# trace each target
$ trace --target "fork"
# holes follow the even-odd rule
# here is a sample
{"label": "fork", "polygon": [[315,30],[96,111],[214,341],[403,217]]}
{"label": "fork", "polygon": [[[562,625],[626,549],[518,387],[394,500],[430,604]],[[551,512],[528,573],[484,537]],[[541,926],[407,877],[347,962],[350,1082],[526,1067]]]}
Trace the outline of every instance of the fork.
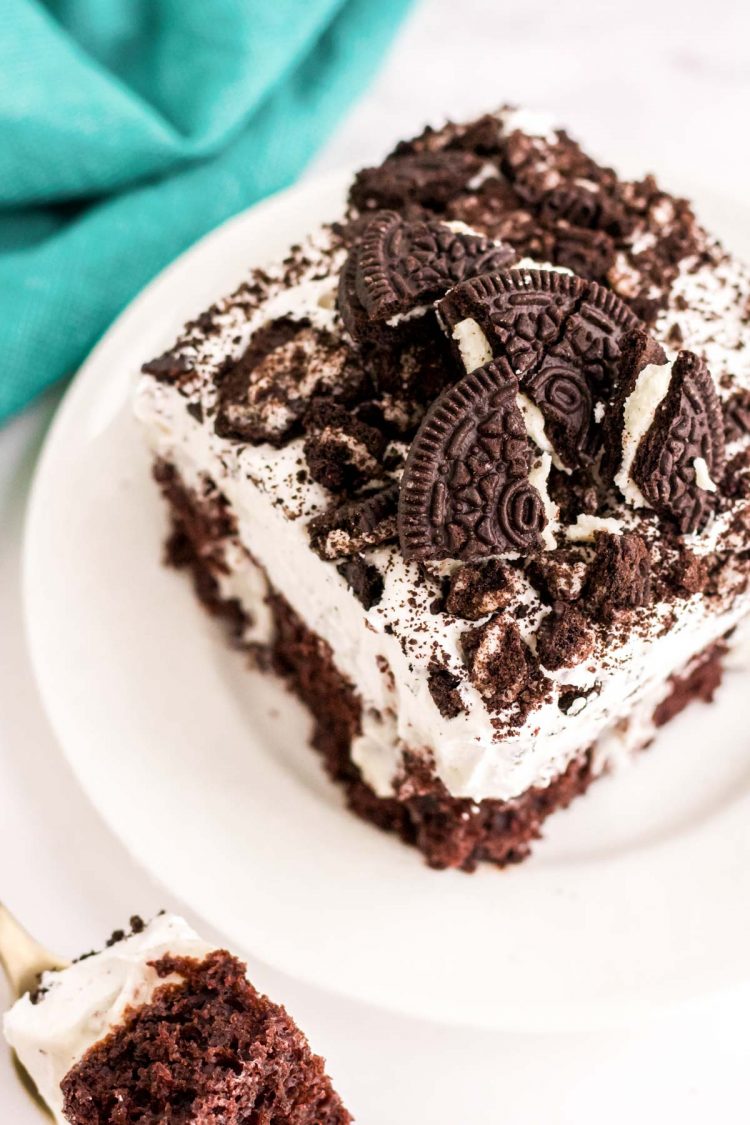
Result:
{"label": "fork", "polygon": [[[67,967],[69,963],[53,954],[33,939],[6,907],[0,901],[0,963],[10,986],[13,997],[17,999],[36,988],[42,973],[49,970],[59,970]],[[31,1078],[13,1051],[13,1062],[19,1078],[29,1094],[47,1114],[51,1115],[48,1107],[39,1094]]]}

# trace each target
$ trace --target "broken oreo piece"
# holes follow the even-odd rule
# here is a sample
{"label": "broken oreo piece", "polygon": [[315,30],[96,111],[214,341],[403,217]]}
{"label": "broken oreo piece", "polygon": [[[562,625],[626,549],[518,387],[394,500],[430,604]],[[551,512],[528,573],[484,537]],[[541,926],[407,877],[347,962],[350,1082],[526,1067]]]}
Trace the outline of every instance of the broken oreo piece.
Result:
{"label": "broken oreo piece", "polygon": [[536,634],[536,651],[542,665],[549,670],[554,671],[580,663],[590,656],[594,646],[594,632],[581,611],[569,603],[562,602],[554,604],[550,612],[543,620]]}
{"label": "broken oreo piece", "polygon": [[344,328],[354,342],[359,342],[368,335],[369,319],[357,293],[356,283],[357,271],[358,247],[355,243],[345,261],[340,273],[337,297],[337,307]]}
{"label": "broken oreo piece", "polygon": [[437,305],[440,318],[452,329],[468,319],[478,325],[493,356],[506,358],[519,381],[520,389],[539,409],[544,419],[546,436],[563,462],[570,468],[590,462],[596,450],[598,437],[594,409],[597,400],[607,394],[616,379],[623,335],[640,323],[617,296],[597,284],[572,275],[546,270],[512,270],[467,280],[454,288]]}
{"label": "broken oreo piece", "polygon": [[570,269],[578,276],[596,282],[604,282],[610,269],[615,265],[616,257],[615,245],[611,237],[602,231],[579,228],[565,228],[556,230],[553,260],[557,265]]}
{"label": "broken oreo piece", "polygon": [[312,549],[323,559],[330,560],[348,557],[366,549],[381,546],[394,540],[397,534],[396,519],[398,499],[398,489],[396,485],[391,485],[383,490],[357,500],[352,500],[324,512],[310,521],[308,528]]}
{"label": "broken oreo piece", "polygon": [[381,600],[384,588],[383,578],[377,567],[367,561],[358,553],[337,566],[338,573],[343,577],[354,594],[363,606],[365,610],[369,610]]}
{"label": "broken oreo piece", "polygon": [[533,669],[533,658],[523,641],[517,623],[497,615],[484,624],[466,631],[462,636],[461,643],[472,683],[485,701],[489,710],[501,710],[516,701],[528,683]]}
{"label": "broken oreo piece", "polygon": [[440,210],[467,186],[482,168],[482,160],[471,152],[442,150],[437,152],[426,151],[391,156],[381,166],[366,168],[358,173],[350,192],[350,202],[361,211],[396,208],[402,209],[410,205],[419,205]]}
{"label": "broken oreo piece", "polygon": [[327,391],[340,393],[351,378],[356,378],[350,349],[327,332],[314,329],[307,320],[298,321],[285,317],[271,321],[257,330],[245,352],[221,373],[218,386],[218,406],[215,426],[218,436],[256,444],[267,442],[279,447],[298,427],[311,395]]}
{"label": "broken oreo piece", "polygon": [[469,620],[477,620],[500,609],[507,604],[516,588],[516,583],[513,571],[499,559],[491,558],[485,561],[474,563],[467,563],[458,569],[451,577],[445,607],[448,613]]}
{"label": "broken oreo piece", "polygon": [[622,451],[625,417],[625,404],[634,390],[640,373],[648,366],[663,366],[667,361],[666,354],[660,344],[641,328],[635,328],[626,333],[621,342],[621,357],[616,393],[606,409],[603,421],[604,447],[602,470],[606,479],[611,483],[620,469],[622,458]]}
{"label": "broken oreo piece", "polygon": [[406,559],[472,559],[511,552],[527,553],[541,545],[541,532],[547,522],[541,496],[528,480],[532,458],[523,418],[516,401],[518,383],[507,361],[493,362],[468,374],[439,397],[427,413],[412,444],[403,473],[399,501],[398,526],[401,549]]}
{"label": "broken oreo piece", "polygon": [[382,475],[382,457],[386,447],[386,438],[379,429],[360,420],[347,408],[326,398],[312,399],[304,420],[306,435],[303,449],[311,477],[330,491],[339,493],[354,489]]}
{"label": "broken oreo piece", "polygon": [[739,440],[750,433],[750,389],[739,389],[724,404],[724,432],[726,444]]}
{"label": "broken oreo piece", "polygon": [[595,555],[589,567],[581,603],[593,617],[606,622],[611,621],[619,610],[629,610],[649,605],[652,600],[651,565],[649,552],[645,542],[641,536],[633,532],[618,535],[607,532],[597,532],[595,539]]}
{"label": "broken oreo piece", "polygon": [[647,504],[662,518],[674,522],[682,534],[695,533],[703,528],[714,511],[725,466],[724,419],[712,377],[704,360],[693,353],[682,351],[673,364],[666,394],[656,409],[652,423],[639,444],[630,471],[630,476],[640,490]]}
{"label": "broken oreo piece", "polygon": [[465,707],[459,691],[460,681],[459,677],[437,658],[433,658],[428,667],[427,681],[430,693],[436,706],[443,717],[450,719],[465,711]]}
{"label": "broken oreo piece", "polygon": [[394,211],[383,211],[372,218],[352,252],[356,257],[355,283],[357,296],[370,321],[379,322],[408,313],[421,304],[435,300],[452,286],[470,277],[509,266],[518,256],[508,245],[499,245],[479,234],[453,229],[447,224],[439,222],[407,222]]}

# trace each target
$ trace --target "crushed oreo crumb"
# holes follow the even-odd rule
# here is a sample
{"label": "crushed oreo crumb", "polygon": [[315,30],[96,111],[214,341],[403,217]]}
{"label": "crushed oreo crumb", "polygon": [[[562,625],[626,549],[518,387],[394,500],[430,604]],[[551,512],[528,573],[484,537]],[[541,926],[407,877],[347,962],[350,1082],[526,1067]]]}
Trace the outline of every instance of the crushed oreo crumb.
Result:
{"label": "crushed oreo crumb", "polygon": [[339,565],[337,569],[357,598],[367,611],[381,600],[384,588],[382,575],[376,566],[368,562],[360,555],[356,554]]}
{"label": "crushed oreo crumb", "polygon": [[460,679],[444,664],[433,657],[428,667],[428,687],[431,695],[442,716],[450,720],[466,710],[459,691]]}
{"label": "crushed oreo crumb", "polygon": [[629,610],[649,605],[652,597],[650,555],[645,542],[639,534],[630,532],[620,535],[615,535],[608,532],[597,532],[595,540],[595,555],[589,567],[582,597],[587,611],[600,620],[611,621],[620,610]]}
{"label": "crushed oreo crumb", "polygon": [[516,584],[512,570],[497,558],[491,558],[485,561],[464,564],[451,575],[444,609],[455,616],[469,620],[476,620],[500,609],[507,604],[516,588]]}
{"label": "crushed oreo crumb", "polygon": [[688,548],[682,547],[673,568],[671,577],[676,590],[684,596],[691,596],[704,591],[708,583],[708,566],[706,560],[698,556]]}
{"label": "crushed oreo crumb", "polygon": [[579,598],[583,588],[587,570],[587,563],[580,554],[569,548],[559,548],[532,556],[528,561],[526,573],[533,586],[544,600],[551,603],[558,602],[572,602]]}
{"label": "crushed oreo crumb", "polygon": [[347,501],[331,508],[309,521],[308,530],[312,549],[324,559],[331,560],[348,556],[369,548],[381,546],[396,539],[397,486],[388,486],[382,490],[356,500]]}
{"label": "crushed oreo crumb", "polygon": [[461,641],[471,680],[490,710],[500,710],[515,702],[529,681],[530,674],[529,651],[523,641],[517,624],[499,615],[484,624],[464,632]]}
{"label": "crushed oreo crumb", "polygon": [[306,436],[303,449],[311,477],[328,490],[337,493],[351,491],[380,476],[382,472],[382,458],[386,445],[386,438],[380,430],[358,419],[351,411],[329,399],[315,399],[307,411],[304,422]]}
{"label": "crushed oreo crumb", "polygon": [[580,663],[590,656],[593,650],[594,638],[592,627],[581,611],[574,606],[566,603],[555,603],[550,612],[543,620],[536,634],[536,651],[542,665],[548,669],[554,671]]}

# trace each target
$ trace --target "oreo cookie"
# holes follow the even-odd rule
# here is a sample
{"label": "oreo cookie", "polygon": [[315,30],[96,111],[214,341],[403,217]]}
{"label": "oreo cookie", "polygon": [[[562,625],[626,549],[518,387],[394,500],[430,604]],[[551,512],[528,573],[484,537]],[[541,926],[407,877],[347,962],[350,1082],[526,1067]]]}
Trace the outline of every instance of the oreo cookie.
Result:
{"label": "oreo cookie", "polygon": [[438,315],[451,329],[467,317],[477,322],[487,338],[492,355],[505,358],[517,376],[521,391],[531,399],[543,414],[546,434],[561,460],[570,468],[591,462],[600,442],[593,410],[597,401],[607,395],[616,378],[622,340],[626,332],[639,324],[633,313],[611,292],[594,283],[575,276],[547,270],[512,270],[471,279],[455,287],[438,303]]}
{"label": "oreo cookie", "polygon": [[507,360],[495,361],[468,374],[441,395],[427,413],[412,444],[403,473],[399,494],[398,529],[401,548],[406,559],[471,559],[512,552],[526,553],[541,547],[541,532],[547,523],[542,498],[528,480],[532,457],[523,418],[516,402],[518,383]]}
{"label": "oreo cookie", "polygon": [[482,168],[482,160],[470,151],[425,151],[394,155],[377,167],[366,168],[358,173],[350,192],[350,202],[361,211],[422,206],[440,210],[469,184]]}
{"label": "oreo cookie", "polygon": [[470,277],[506,267],[516,260],[516,252],[508,246],[497,244],[483,236],[455,229],[442,222],[405,222],[395,211],[384,211],[375,216],[364,230],[356,250],[355,286],[359,303],[371,321],[380,322],[409,312],[417,305],[434,300],[453,286]]}
{"label": "oreo cookie", "polygon": [[712,377],[703,358],[683,350],[673,365],[667,393],[656,410],[653,422],[638,446],[630,474],[648,504],[662,518],[674,523],[682,534],[693,533],[702,529],[714,511],[725,466],[724,419]]}
{"label": "oreo cookie", "polygon": [[557,265],[570,269],[578,276],[596,282],[606,282],[608,274],[615,264],[616,258],[615,244],[612,238],[604,232],[582,228],[571,228],[559,227],[555,233],[555,244],[552,257]]}

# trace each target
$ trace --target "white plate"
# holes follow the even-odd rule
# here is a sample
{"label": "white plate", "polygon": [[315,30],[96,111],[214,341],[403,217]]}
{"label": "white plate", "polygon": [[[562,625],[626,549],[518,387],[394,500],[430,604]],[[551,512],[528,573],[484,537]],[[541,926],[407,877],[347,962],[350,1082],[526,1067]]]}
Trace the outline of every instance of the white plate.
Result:
{"label": "white plate", "polygon": [[[166,523],[129,405],[138,364],[167,346],[183,320],[235,285],[249,263],[263,263],[340,207],[343,180],[337,177],[296,188],[230,221],[178,260],[134,301],[93,353],[65,399],[41,459],[30,508],[25,559],[25,599],[33,660],[46,707],[72,767],[100,813],[146,868],[225,933],[229,942],[300,978],[393,1009],[445,1021],[539,1031],[620,1023],[750,978],[750,736],[747,732],[748,679],[736,661],[715,707],[694,706],[661,734],[656,747],[618,777],[604,779],[568,811],[554,816],[531,861],[505,872],[486,867],[473,875],[429,871],[416,853],[349,814],[305,743],[306,716],[278,684],[248,671],[195,602],[186,580],[158,564]],[[746,210],[713,204],[726,232],[747,243],[750,221]]]}

